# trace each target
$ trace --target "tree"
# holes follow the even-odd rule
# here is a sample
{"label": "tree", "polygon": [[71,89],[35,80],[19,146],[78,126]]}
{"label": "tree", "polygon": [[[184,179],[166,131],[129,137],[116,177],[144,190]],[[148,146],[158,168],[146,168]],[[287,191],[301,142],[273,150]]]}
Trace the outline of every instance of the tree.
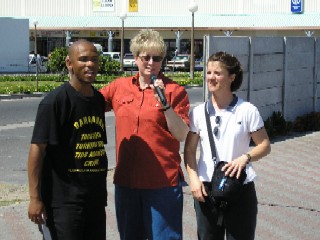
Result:
{"label": "tree", "polygon": [[[66,47],[62,47],[58,48],[54,48],[56,49],[54,51],[50,53],[48,67],[49,65],[50,72],[55,73],[60,73],[61,75],[60,80],[62,80],[63,81],[67,73],[68,73],[65,61],[66,57],[68,53]],[[114,60],[109,56],[104,56],[100,51],[99,60],[99,72],[103,74],[112,75],[116,75],[120,73],[120,62]]]}
{"label": "tree", "polygon": [[55,48],[55,50],[54,51],[50,53],[48,61],[49,61],[48,65],[50,70],[49,71],[53,73],[60,73],[61,75],[61,76],[60,80],[64,80],[64,78],[67,73],[67,69],[65,61],[67,54],[67,48],[65,47],[58,47],[60,48]]}
{"label": "tree", "polygon": [[99,65],[100,73],[106,74],[109,75],[116,75],[120,73],[120,62],[117,61],[112,59],[109,55],[104,56],[101,54],[99,58]]}

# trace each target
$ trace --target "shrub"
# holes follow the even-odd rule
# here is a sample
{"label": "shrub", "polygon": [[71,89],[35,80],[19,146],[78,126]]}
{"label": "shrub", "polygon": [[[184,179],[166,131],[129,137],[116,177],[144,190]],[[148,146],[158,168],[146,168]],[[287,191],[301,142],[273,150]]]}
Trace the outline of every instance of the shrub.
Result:
{"label": "shrub", "polygon": [[291,126],[291,124],[290,122],[286,122],[281,112],[273,112],[273,114],[269,117],[267,119],[264,123],[266,130],[270,138],[273,137],[282,135],[286,135],[290,130]]}
{"label": "shrub", "polygon": [[319,131],[320,129],[320,112],[311,112],[302,116],[297,117],[293,124],[293,130],[298,132],[313,131]]}
{"label": "shrub", "polygon": [[99,61],[99,67],[100,73],[106,74],[109,75],[117,75],[121,74],[120,69],[120,62],[114,60],[108,55],[105,56],[101,55],[100,54]]}
{"label": "shrub", "polygon": [[320,131],[320,112],[311,112],[301,116],[298,116],[293,123],[289,121],[290,122],[286,122],[283,116],[280,112],[273,112],[272,116],[269,117],[265,122],[265,127],[270,138],[282,135],[287,135],[290,131],[301,132],[316,131]]}
{"label": "shrub", "polygon": [[[34,74],[29,75],[16,74],[18,75],[0,75],[0,94],[26,93],[36,92],[36,80]],[[38,91],[43,92],[47,92],[52,90],[56,87],[62,84],[63,81],[68,81],[68,76],[59,74],[39,74],[38,77],[39,84],[38,87]],[[201,86],[203,81],[202,78],[202,73],[195,73],[194,80],[190,80],[190,77],[188,73],[165,73],[166,76],[172,79],[180,84],[184,86],[187,85],[197,84]],[[120,71],[115,72],[111,71],[101,74],[97,75],[94,85],[98,90],[115,79],[119,77]],[[122,73],[122,77],[130,76],[130,73]],[[112,64],[116,61],[112,61]]]}
{"label": "shrub", "polygon": [[48,62],[49,71],[55,73],[59,73],[63,76],[61,76],[61,81],[67,72],[67,68],[65,62],[65,61],[67,54],[67,48],[65,47],[61,47],[59,48],[55,48],[53,52],[52,51],[49,57],[49,64]]}

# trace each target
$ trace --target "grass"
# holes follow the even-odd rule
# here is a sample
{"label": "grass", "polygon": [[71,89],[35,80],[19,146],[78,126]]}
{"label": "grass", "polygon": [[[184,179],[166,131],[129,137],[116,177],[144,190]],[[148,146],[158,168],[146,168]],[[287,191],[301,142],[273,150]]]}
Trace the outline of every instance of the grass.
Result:
{"label": "grass", "polygon": [[20,185],[18,184],[14,184],[4,183],[0,182],[0,207],[2,206],[6,206],[16,204],[21,204],[19,203],[28,201],[29,197],[28,196],[28,186],[25,184]]}
{"label": "grass", "polygon": [[0,207],[12,205],[16,204],[20,204],[21,202],[25,202],[29,200],[23,199],[16,199],[14,200],[8,200],[0,201]]}
{"label": "grass", "polygon": [[[25,93],[29,93],[36,92],[37,88],[37,84],[36,81],[11,82],[7,81],[5,82],[0,82],[0,94],[12,94]],[[63,83],[63,82],[43,81],[39,81],[38,84],[38,91],[41,92],[46,92],[50,91]]]}

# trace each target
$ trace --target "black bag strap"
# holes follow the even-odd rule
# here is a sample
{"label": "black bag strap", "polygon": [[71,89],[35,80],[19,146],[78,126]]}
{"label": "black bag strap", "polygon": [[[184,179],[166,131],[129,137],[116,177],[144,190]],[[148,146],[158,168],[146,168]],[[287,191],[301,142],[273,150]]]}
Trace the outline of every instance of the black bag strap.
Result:
{"label": "black bag strap", "polygon": [[[213,133],[210,120],[208,108],[208,101],[205,103],[204,108],[206,121],[208,134],[210,143],[211,150],[212,156],[212,160],[214,161],[215,167],[217,163],[216,158],[216,152],[215,143],[213,137]],[[226,202],[222,201],[221,201],[218,209],[219,213],[217,223],[218,226],[222,226],[223,221],[224,211],[226,206]]]}
{"label": "black bag strap", "polygon": [[208,101],[205,103],[204,108],[205,114],[207,127],[209,139],[211,150],[212,155],[212,159],[216,165],[216,152],[215,143],[213,137],[213,133],[210,120],[208,108]]}

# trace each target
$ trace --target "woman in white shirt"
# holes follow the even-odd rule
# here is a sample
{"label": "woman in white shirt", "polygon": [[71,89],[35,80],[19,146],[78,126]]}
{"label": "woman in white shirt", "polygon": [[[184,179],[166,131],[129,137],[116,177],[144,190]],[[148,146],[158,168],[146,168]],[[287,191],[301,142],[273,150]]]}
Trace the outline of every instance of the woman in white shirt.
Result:
{"label": "woman in white shirt", "polygon": [[[226,234],[227,239],[254,239],[257,215],[257,199],[254,182],[256,175],[251,164],[270,153],[270,142],[261,117],[256,107],[250,103],[236,96],[234,92],[240,88],[243,78],[243,71],[237,58],[224,52],[218,52],[208,57],[206,79],[211,95],[207,102],[206,108],[204,103],[194,108],[190,113],[190,131],[185,142],[184,158],[190,181],[190,187],[194,200],[197,222],[198,239],[209,240],[223,240]],[[242,169],[246,171],[247,175],[241,195],[236,202],[228,203],[223,212],[223,219],[222,224],[218,224],[219,215],[221,211],[220,204],[215,204],[208,200],[208,191],[210,191],[210,183],[214,169],[204,110],[208,111],[213,132],[213,137],[216,149],[216,160],[228,162],[223,169],[226,175],[239,177]],[[200,142],[200,156],[197,162],[196,153],[198,142]],[[256,145],[250,149],[251,138]]]}

